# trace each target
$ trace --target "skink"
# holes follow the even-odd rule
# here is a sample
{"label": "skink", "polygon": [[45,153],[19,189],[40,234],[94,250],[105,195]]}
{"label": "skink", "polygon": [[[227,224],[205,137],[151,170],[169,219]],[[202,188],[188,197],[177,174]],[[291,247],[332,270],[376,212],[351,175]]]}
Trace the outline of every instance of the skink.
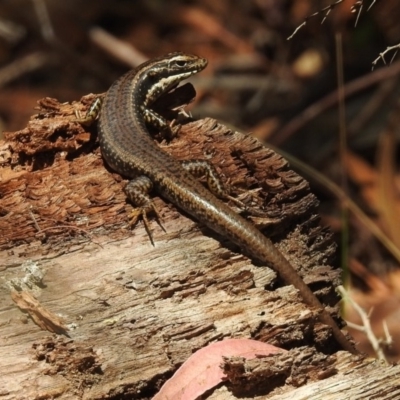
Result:
{"label": "skink", "polygon": [[125,190],[132,203],[139,207],[145,217],[147,211],[153,207],[147,192],[154,188],[161,196],[216,232],[224,236],[240,247],[247,255],[272,267],[286,283],[291,284],[298,289],[306,304],[317,309],[320,320],[331,327],[334,336],[343,349],[355,353],[354,349],[340,330],[330,315],[281,252],[254,225],[243,218],[194,178],[190,171],[197,173],[202,167],[208,174],[209,181],[217,194],[219,190],[218,185],[214,185],[213,168],[206,168],[204,163],[180,163],[158,147],[150,136],[147,125],[152,125],[161,130],[168,130],[168,123],[164,118],[152,110],[151,106],[155,100],[188,77],[201,71],[207,66],[207,60],[194,55],[179,53],[173,53],[148,61],[119,78],[109,89],[102,102],[98,124],[100,146],[103,157],[109,166],[118,173],[132,179]]}

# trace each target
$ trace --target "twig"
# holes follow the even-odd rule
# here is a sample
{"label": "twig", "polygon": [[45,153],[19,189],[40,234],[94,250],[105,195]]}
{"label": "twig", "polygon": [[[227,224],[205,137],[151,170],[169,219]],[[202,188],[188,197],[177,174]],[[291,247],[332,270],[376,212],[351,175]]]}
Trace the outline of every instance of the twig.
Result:
{"label": "twig", "polygon": [[374,68],[380,59],[382,59],[382,61],[386,66],[387,64],[385,59],[385,55],[389,52],[393,50],[396,50],[393,55],[391,59],[389,64],[392,64],[394,59],[396,56],[400,48],[400,44],[398,44],[396,45],[387,47],[385,51],[379,54],[379,55],[372,63],[372,70],[374,70]]}
{"label": "twig", "polygon": [[48,11],[45,2],[42,0],[32,0],[35,10],[37,17],[39,21],[41,32],[43,37],[47,42],[52,43],[56,41],[56,36],[53,29]]}
{"label": "twig", "polygon": [[0,69],[0,87],[2,87],[14,80],[25,74],[38,69],[50,63],[54,58],[50,55],[46,53],[40,52],[36,52],[19,59],[12,62],[6,66]]}
{"label": "twig", "polygon": [[385,344],[389,346],[393,344],[393,339],[389,331],[386,320],[384,320],[383,323],[383,329],[385,334],[385,338],[384,343]]}
{"label": "twig", "polygon": [[361,0],[358,1],[357,0],[353,6],[351,6],[351,12],[353,13],[357,12],[357,18],[356,16],[355,26],[357,26],[358,21],[361,14],[361,13],[363,6],[363,1]]}
{"label": "twig", "polygon": [[146,61],[147,57],[142,53],[135,48],[130,44],[126,42],[116,38],[106,31],[99,27],[95,27],[90,30],[89,35],[90,39],[99,47],[106,51],[114,57],[128,65],[129,67],[133,68]]}
{"label": "twig", "polygon": [[15,23],[11,21],[1,18],[0,21],[0,36],[8,42],[12,44],[14,44],[18,43],[21,39],[25,37],[27,33],[27,30],[21,25]]}
{"label": "twig", "polygon": [[366,313],[353,299],[348,292],[344,287],[340,285],[337,289],[340,294],[342,299],[350,303],[354,309],[359,315],[363,325],[359,325],[346,321],[349,327],[359,331],[365,333],[374,350],[376,354],[378,359],[382,361],[387,365],[389,364],[385,356],[381,345],[384,341],[376,337],[372,329],[370,322],[370,315],[373,310],[371,309],[369,314]]}
{"label": "twig", "polygon": [[376,2],[376,0],[373,0],[369,7],[368,7],[367,11],[369,11]]}
{"label": "twig", "polygon": [[[345,0],[337,0],[337,1],[319,10],[305,18],[304,22],[297,27],[294,31],[286,40],[291,40],[297,33],[301,28],[305,26],[308,20],[321,14],[325,13],[322,19],[321,24],[323,24],[333,9]],[[350,9],[352,13],[357,13],[355,24],[356,27],[364,5],[364,0],[357,0],[351,7]],[[367,13],[371,8],[375,4],[376,0],[373,0],[369,7],[368,6]]]}
{"label": "twig", "polygon": [[[278,146],[309,122],[328,109],[337,104],[337,89],[307,108],[300,114],[294,118],[273,134],[274,139],[273,143]],[[400,74],[400,62],[396,62],[389,67],[384,69],[380,69],[354,80],[345,85],[344,89],[346,98],[356,93],[382,81]]]}
{"label": "twig", "polygon": [[71,47],[58,38],[53,27],[49,13],[47,9],[46,4],[43,0],[31,0],[34,6],[35,11],[40,27],[40,31],[44,41],[48,43],[57,54],[59,54],[70,61],[73,60],[80,66],[84,68],[101,79],[107,78],[107,73],[102,69],[100,65],[94,63],[79,54]]}
{"label": "twig", "polygon": [[329,5],[319,10],[305,18],[304,22],[296,28],[294,32],[287,38],[287,40],[291,40],[301,27],[305,26],[308,21],[312,18],[317,16],[325,12],[325,14],[321,22],[321,24],[323,24],[330,13],[336,6],[344,1],[345,0],[337,0],[336,2]]}
{"label": "twig", "polygon": [[294,166],[321,184],[332,193],[341,201],[346,203],[347,207],[355,216],[382,244],[396,259],[400,264],[400,250],[384,233],[377,224],[373,222],[371,218],[365,214],[355,202],[343,192],[341,188],[322,174],[305,163],[299,160],[295,157],[268,143],[268,147],[280,154],[285,158],[289,160],[290,164]]}

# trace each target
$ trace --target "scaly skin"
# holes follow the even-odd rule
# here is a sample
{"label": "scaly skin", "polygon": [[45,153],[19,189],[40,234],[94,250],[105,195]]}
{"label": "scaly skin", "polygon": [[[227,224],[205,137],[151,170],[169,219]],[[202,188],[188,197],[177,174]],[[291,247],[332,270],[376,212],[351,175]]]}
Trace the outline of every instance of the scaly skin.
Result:
{"label": "scaly skin", "polygon": [[322,322],[330,326],[336,339],[343,349],[355,353],[354,349],[337,326],[330,315],[291,265],[273,243],[252,224],[233,211],[200,183],[176,160],[159,148],[150,136],[145,124],[152,124],[163,130],[167,125],[166,121],[149,108],[158,97],[188,77],[204,69],[207,64],[206,60],[197,56],[180,53],[172,53],[145,63],[124,75],[115,82],[105,95],[98,124],[100,145],[103,156],[108,164],[121,175],[132,178],[142,177],[139,183],[128,191],[128,196],[137,205],[150,209],[145,192],[153,186],[160,195],[216,232],[224,236],[242,248],[246,254],[272,267],[286,282],[296,287],[308,305],[317,309]]}

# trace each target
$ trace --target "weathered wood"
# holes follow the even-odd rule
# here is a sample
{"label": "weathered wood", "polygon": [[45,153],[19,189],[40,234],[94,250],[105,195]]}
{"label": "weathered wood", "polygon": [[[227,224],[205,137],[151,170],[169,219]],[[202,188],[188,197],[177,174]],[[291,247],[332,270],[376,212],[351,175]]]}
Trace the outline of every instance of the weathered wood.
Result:
{"label": "weathered wood", "polygon": [[[294,289],[279,282],[274,271],[264,266],[256,266],[235,246],[201,226],[161,199],[155,198],[165,231],[152,221],[155,248],[151,244],[141,222],[132,229],[128,224],[131,207],[126,201],[123,189],[126,181],[105,167],[97,145],[95,126],[88,131],[74,121],[74,111],[84,111],[92,97],[88,96],[82,102],[61,105],[54,99],[42,99],[38,116],[33,116],[25,130],[6,134],[6,141],[0,144],[0,264],[2,284],[0,290],[0,393],[3,399],[26,398],[98,399],[105,398],[149,398],[182,362],[195,350],[224,337],[251,337],[285,348],[308,345],[332,354],[337,349],[328,329],[320,324],[316,315],[304,305]],[[251,207],[263,212],[263,217],[249,217],[274,241],[324,303],[335,313],[337,300],[333,287],[339,283],[339,272],[330,266],[335,249],[328,231],[320,227],[317,209],[318,203],[304,180],[291,170],[284,159],[249,136],[233,132],[211,119],[184,124],[177,138],[160,146],[179,159],[208,159],[213,162],[236,196]],[[47,320],[39,326],[12,301],[12,290],[25,294],[30,307],[36,307],[35,317]],[[66,328],[69,336],[52,334],[42,329],[58,331]]]}
{"label": "weathered wood", "polygon": [[[373,399],[386,400],[400,398],[400,381],[399,377],[400,369],[399,365],[387,367],[372,359],[367,360],[344,352],[339,352],[329,359],[325,359],[319,355],[309,351],[300,353],[288,372],[281,364],[274,364],[272,371],[263,370],[263,359],[247,361],[245,366],[248,380],[243,382],[248,386],[249,392],[254,392],[257,399],[280,400],[338,400],[347,399],[358,400]],[[209,400],[235,400],[235,388],[230,388],[229,384],[217,389],[209,396]],[[285,373],[287,385],[275,385],[281,377]],[[271,391],[259,389],[269,385]],[[249,396],[241,398],[255,398]],[[270,393],[265,396],[261,393]]]}

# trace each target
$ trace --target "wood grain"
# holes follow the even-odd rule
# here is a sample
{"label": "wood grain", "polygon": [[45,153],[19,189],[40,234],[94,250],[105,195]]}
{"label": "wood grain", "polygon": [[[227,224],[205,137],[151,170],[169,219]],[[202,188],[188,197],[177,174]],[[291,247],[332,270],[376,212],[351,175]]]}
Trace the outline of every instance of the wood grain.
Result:
{"label": "wood grain", "polygon": [[[315,346],[319,350],[332,355],[337,349],[328,329],[320,324],[314,312],[306,307],[293,287],[283,285],[270,268],[255,265],[233,245],[202,226],[159,198],[155,199],[165,231],[153,220],[152,225],[155,248],[151,244],[141,222],[132,229],[128,222],[131,205],[126,202],[123,188],[127,181],[105,167],[97,144],[95,127],[86,129],[74,121],[76,111],[84,112],[94,96],[87,96],[80,102],[62,105],[52,98],[39,101],[39,111],[24,130],[5,134],[6,140],[0,143],[0,255],[1,262],[0,315],[0,393],[2,399],[58,397],[62,399],[151,398],[161,385],[192,352],[211,342],[228,337],[257,339],[288,349],[299,346]],[[318,202],[305,180],[291,170],[284,159],[248,135],[232,131],[210,118],[184,124],[178,137],[160,145],[178,159],[208,159],[212,161],[235,196],[263,213],[262,217],[247,216],[273,240],[330,310],[336,314],[338,300],[333,288],[340,282],[340,272],[330,265],[336,252],[330,233],[319,225]],[[67,329],[66,335],[54,335],[40,327],[16,306],[11,297],[11,290],[28,291],[38,302],[37,306],[61,318]]]}

